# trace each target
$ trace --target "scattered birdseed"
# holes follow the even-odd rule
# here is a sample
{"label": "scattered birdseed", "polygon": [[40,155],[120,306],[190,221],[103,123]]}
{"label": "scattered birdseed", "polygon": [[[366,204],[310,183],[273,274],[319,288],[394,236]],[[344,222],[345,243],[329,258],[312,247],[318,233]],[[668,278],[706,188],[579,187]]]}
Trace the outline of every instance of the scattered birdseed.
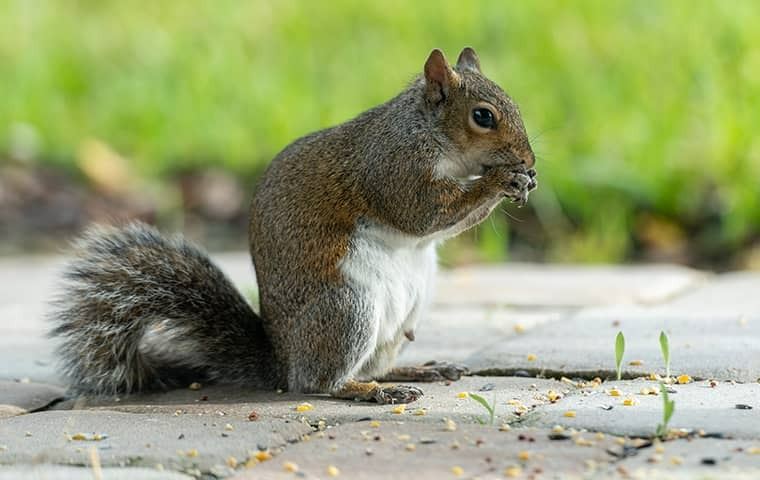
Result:
{"label": "scattered birdseed", "polygon": [[266,450],[260,450],[256,452],[255,452],[253,456],[257,461],[261,462],[269,460],[273,457],[272,456],[270,452]]}
{"label": "scattered birdseed", "polygon": [[521,475],[522,471],[521,467],[515,466],[509,466],[511,467],[507,467],[504,471],[504,475],[507,477],[511,478],[515,478]]}
{"label": "scattered birdseed", "polygon": [[469,397],[469,396],[468,392],[460,392],[457,394],[457,398],[464,399]]}
{"label": "scattered birdseed", "polygon": [[572,410],[567,410],[569,411],[564,412],[564,417],[572,418],[576,417],[576,412]]}
{"label": "scattered birdseed", "polygon": [[628,397],[630,398],[625,398],[622,403],[625,406],[634,406],[639,402],[634,398],[632,398]]}
{"label": "scattered birdseed", "polygon": [[526,361],[532,362],[537,360],[537,356],[534,354],[528,354],[526,358],[528,360]]}
{"label": "scattered birdseed", "polygon": [[404,413],[406,408],[406,404],[400,404],[395,406],[391,409],[391,413],[394,414],[402,414]]}
{"label": "scattered birdseed", "polygon": [[259,418],[259,414],[255,411],[251,411],[248,416],[248,420],[251,421],[257,421]]}
{"label": "scattered birdseed", "polygon": [[552,432],[555,433],[563,433],[565,430],[563,426],[559,425],[554,425],[553,429],[552,427]]}
{"label": "scattered birdseed", "polygon": [[522,324],[518,323],[513,326],[515,333],[516,333],[520,334],[525,332],[525,326]]}
{"label": "scattered birdseed", "polygon": [[612,388],[607,391],[608,395],[615,397],[617,397],[621,396],[621,391],[615,387]]}
{"label": "scattered birdseed", "polygon": [[549,390],[547,393],[547,397],[548,399],[551,403],[555,403],[557,401],[562,398],[562,395],[558,393],[553,390]]}
{"label": "scattered birdseed", "polygon": [[462,467],[458,466],[453,466],[451,469],[452,473],[456,476],[460,476],[464,474],[464,471]]}
{"label": "scattered birdseed", "polygon": [[662,456],[658,454],[654,454],[647,458],[647,462],[650,463],[658,463],[662,460]]}
{"label": "scattered birdseed", "polygon": [[419,408],[415,410],[414,410],[412,414],[416,416],[422,416],[426,415],[426,410],[423,408]]}
{"label": "scattered birdseed", "polygon": [[285,462],[283,465],[284,470],[288,472],[294,473],[298,471],[299,469],[298,465],[292,462]]}
{"label": "scattered birdseed", "polygon": [[409,443],[405,445],[405,449],[408,451],[415,451],[416,449],[416,445],[412,443]]}
{"label": "scattered birdseed", "polygon": [[198,382],[193,382],[187,387],[191,390],[199,390],[202,388],[202,384]]}
{"label": "scattered birdseed", "polygon": [[693,380],[692,379],[689,375],[685,374],[684,374],[677,376],[677,382],[680,384],[687,384],[691,382]]}
{"label": "scattered birdseed", "polygon": [[304,402],[295,407],[296,412],[303,412],[310,411],[314,409],[313,405],[307,402]]}
{"label": "scattered birdseed", "polygon": [[625,445],[626,441],[626,439],[622,437],[617,437],[615,441],[620,445]]}
{"label": "scattered birdseed", "polygon": [[670,459],[670,463],[674,465],[681,465],[683,462],[683,458],[679,456],[672,456]]}
{"label": "scattered birdseed", "polygon": [[444,429],[446,431],[456,431],[457,429],[457,424],[452,420],[447,418],[445,419],[444,420],[445,424]]}
{"label": "scattered birdseed", "polygon": [[340,471],[336,466],[332,465],[328,465],[326,471],[329,477],[336,477],[340,475]]}
{"label": "scattered birdseed", "polygon": [[506,432],[511,430],[511,426],[508,424],[503,424],[499,426],[499,431]]}
{"label": "scattered birdseed", "polygon": [[234,429],[233,425],[228,423],[224,425],[224,430],[229,431],[233,431]]}
{"label": "scattered birdseed", "polygon": [[648,379],[652,381],[657,381],[661,380],[661,377],[656,373],[653,372],[648,375]]}
{"label": "scattered birdseed", "polygon": [[653,387],[645,387],[641,389],[639,393],[642,395],[657,395],[659,394],[659,390],[657,388]]}
{"label": "scattered birdseed", "polygon": [[226,461],[227,466],[233,469],[235,469],[236,468],[238,464],[238,460],[235,457],[231,456],[227,458]]}
{"label": "scattered birdseed", "polygon": [[370,427],[374,428],[378,428],[380,426],[380,422],[376,420],[374,420],[369,423]]}
{"label": "scattered birdseed", "polygon": [[522,461],[527,461],[529,460],[531,455],[530,452],[526,451],[521,451],[519,452],[518,453],[518,459]]}
{"label": "scattered birdseed", "polygon": [[629,363],[630,366],[639,366],[643,365],[644,362],[641,360],[631,360]]}
{"label": "scattered birdseed", "polygon": [[198,456],[199,455],[199,451],[197,449],[193,448],[194,449],[190,449],[185,452],[185,456],[192,458],[194,458]]}
{"label": "scattered birdseed", "polygon": [[579,446],[584,446],[588,447],[592,446],[596,443],[590,440],[589,440],[582,437],[579,437],[575,438],[574,443]]}
{"label": "scattered birdseed", "polygon": [[511,399],[507,401],[507,404],[513,406],[521,405],[521,404],[520,400],[516,399]]}
{"label": "scattered birdseed", "polygon": [[399,434],[398,436],[397,434],[397,439],[404,442],[408,442],[411,440],[411,436],[407,434]]}
{"label": "scattered birdseed", "polygon": [[595,438],[598,440],[603,440],[605,438],[605,434],[601,432],[597,432],[595,435]]}
{"label": "scattered birdseed", "polygon": [[459,442],[455,440],[455,441],[451,443],[450,448],[453,450],[457,450],[461,447],[460,446]]}
{"label": "scattered birdseed", "polygon": [[746,450],[748,454],[755,455],[760,455],[760,447],[752,446],[754,447],[750,447]]}

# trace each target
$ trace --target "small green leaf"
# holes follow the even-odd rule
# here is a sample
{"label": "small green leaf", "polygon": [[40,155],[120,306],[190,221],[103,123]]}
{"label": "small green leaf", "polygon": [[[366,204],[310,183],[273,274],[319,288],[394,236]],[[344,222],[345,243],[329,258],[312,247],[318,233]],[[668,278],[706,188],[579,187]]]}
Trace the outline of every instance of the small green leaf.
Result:
{"label": "small green leaf", "polygon": [[[483,406],[487,410],[489,417],[490,424],[493,424],[495,419],[495,398],[493,403],[489,404],[487,400],[483,397],[477,394],[473,393],[469,393],[469,398],[471,398]],[[481,424],[485,422],[481,422],[479,418],[478,420]]]}
{"label": "small green leaf", "polygon": [[670,378],[670,362],[669,341],[668,337],[664,331],[661,331],[659,339],[662,355],[665,363],[666,371],[666,378]]}
{"label": "small green leaf", "polygon": [[616,337],[615,347],[616,368],[617,372],[617,381],[621,380],[622,374],[622,362],[625,350],[625,340],[622,331],[619,331]]}
{"label": "small green leaf", "polygon": [[660,383],[660,389],[663,400],[663,419],[662,423],[657,425],[655,436],[662,437],[667,436],[669,422],[675,410],[675,401],[669,399],[668,391],[664,384],[665,383]]}

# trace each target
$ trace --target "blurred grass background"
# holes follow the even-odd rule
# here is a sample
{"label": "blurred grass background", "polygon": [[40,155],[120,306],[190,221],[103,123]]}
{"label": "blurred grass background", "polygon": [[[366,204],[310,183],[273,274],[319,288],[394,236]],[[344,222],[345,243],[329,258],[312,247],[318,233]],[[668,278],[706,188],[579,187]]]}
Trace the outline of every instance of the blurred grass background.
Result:
{"label": "blurred grass background", "polygon": [[395,95],[420,70],[431,47],[441,47],[453,62],[462,46],[471,45],[478,51],[484,71],[518,101],[537,153],[540,184],[527,209],[505,211],[445,247],[449,262],[516,258],[569,261],[665,260],[726,266],[754,266],[760,250],[760,134],[760,3],[749,0],[692,2],[681,0],[482,2],[440,1],[317,2],[305,1],[63,1],[7,0],[0,3],[0,162],[60,169],[85,184],[94,177],[81,152],[94,139],[125,160],[131,174],[161,190],[177,173],[216,167],[232,173],[249,194],[255,177],[278,151],[298,136],[345,120]]}

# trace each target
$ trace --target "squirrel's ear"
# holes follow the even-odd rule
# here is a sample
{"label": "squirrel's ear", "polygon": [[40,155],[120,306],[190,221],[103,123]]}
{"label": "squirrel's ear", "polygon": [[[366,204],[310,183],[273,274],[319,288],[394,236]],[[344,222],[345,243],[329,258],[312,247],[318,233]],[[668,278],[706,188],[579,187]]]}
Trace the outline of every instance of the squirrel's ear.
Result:
{"label": "squirrel's ear", "polygon": [[469,70],[475,72],[480,73],[480,65],[479,58],[477,54],[473,49],[469,47],[465,47],[460,54],[458,58],[457,64],[457,68],[461,70]]}
{"label": "squirrel's ear", "polygon": [[442,101],[448,96],[450,89],[458,87],[460,81],[459,77],[449,64],[440,49],[434,49],[430,54],[425,64],[424,71],[426,82],[426,93],[431,100],[435,103]]}

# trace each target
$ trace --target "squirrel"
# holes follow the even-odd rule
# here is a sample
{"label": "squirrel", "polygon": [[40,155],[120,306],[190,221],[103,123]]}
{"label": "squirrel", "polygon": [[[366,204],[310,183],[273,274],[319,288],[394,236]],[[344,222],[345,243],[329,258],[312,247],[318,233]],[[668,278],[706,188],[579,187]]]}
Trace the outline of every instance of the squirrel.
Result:
{"label": "squirrel", "polygon": [[251,204],[249,230],[250,248],[259,290],[260,310],[258,314],[202,250],[180,236],[165,237],[144,223],[91,227],[74,243],[75,255],[63,272],[62,290],[49,316],[54,324],[50,334],[60,339],[57,351],[73,394],[112,395],[187,385],[195,381],[233,384],[260,389],[277,389],[388,403],[409,403],[424,394],[416,386],[379,384],[374,379],[399,381],[457,379],[466,369],[449,363],[433,363],[420,367],[392,368],[396,355],[412,339],[418,322],[427,312],[433,292],[437,244],[483,221],[504,198],[523,204],[536,184],[535,159],[517,105],[501,88],[482,74],[476,51],[466,47],[453,68],[440,50],[434,48],[425,62],[424,69],[398,96],[342,124],[304,136],[290,144],[275,157],[260,179]]}

